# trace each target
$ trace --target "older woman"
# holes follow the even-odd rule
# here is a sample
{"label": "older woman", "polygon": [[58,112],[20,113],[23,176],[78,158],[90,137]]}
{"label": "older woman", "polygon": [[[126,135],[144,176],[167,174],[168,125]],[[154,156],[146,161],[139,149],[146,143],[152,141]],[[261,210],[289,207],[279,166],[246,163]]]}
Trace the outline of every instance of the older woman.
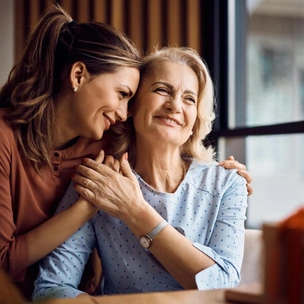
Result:
{"label": "older woman", "polygon": [[183,48],[164,48],[144,58],[144,66],[141,72],[141,81],[136,95],[130,107],[128,123],[115,128],[118,138],[113,149],[113,155],[121,158],[106,157],[104,164],[85,158],[73,178],[76,183],[71,185],[61,203],[61,209],[67,208],[78,199],[78,194],[100,208],[94,217],[65,242],[42,261],[33,299],[49,297],[74,297],[82,293],[77,288],[86,262],[90,253],[96,246],[103,264],[103,275],[102,294],[129,293],[199,288],[204,289],[231,287],[238,285],[243,254],[245,213],[247,205],[246,180],[234,170],[227,170],[215,164],[213,148],[205,148],[202,142],[210,131],[214,116],[214,103],[213,86],[206,66],[194,50]]}

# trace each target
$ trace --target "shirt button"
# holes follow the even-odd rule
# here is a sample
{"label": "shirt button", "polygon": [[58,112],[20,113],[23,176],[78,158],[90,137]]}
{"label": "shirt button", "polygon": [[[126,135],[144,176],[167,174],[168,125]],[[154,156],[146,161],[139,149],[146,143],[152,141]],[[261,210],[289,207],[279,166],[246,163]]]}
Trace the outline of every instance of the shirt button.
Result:
{"label": "shirt button", "polygon": [[54,157],[57,157],[55,158],[59,157],[59,153],[57,152],[55,152],[54,155]]}
{"label": "shirt button", "polygon": [[53,167],[54,171],[58,171],[59,167],[60,166],[56,165]]}

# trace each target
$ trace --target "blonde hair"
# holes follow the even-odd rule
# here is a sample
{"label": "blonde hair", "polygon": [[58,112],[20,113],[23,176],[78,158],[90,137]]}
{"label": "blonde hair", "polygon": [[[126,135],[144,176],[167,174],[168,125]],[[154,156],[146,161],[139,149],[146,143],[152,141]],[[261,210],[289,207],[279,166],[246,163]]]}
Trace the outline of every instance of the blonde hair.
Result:
{"label": "blonde hair", "polygon": [[96,76],[105,73],[113,73],[120,67],[134,67],[139,68],[141,63],[141,55],[135,46],[125,34],[108,25],[97,22],[76,23],[60,6],[56,5],[51,7],[43,16],[33,30],[28,39],[22,55],[12,70],[7,81],[0,91],[0,108],[6,108],[5,120],[13,127],[17,139],[18,145],[37,171],[46,164],[50,165],[50,152],[53,148],[56,131],[54,120],[54,100],[60,93],[68,76],[73,63],[80,61],[85,64],[89,73]]}
{"label": "blonde hair", "polygon": [[[203,142],[212,129],[212,124],[215,117],[214,107],[215,107],[214,89],[213,84],[206,65],[196,51],[190,48],[182,47],[164,47],[155,51],[143,58],[143,64],[141,70],[141,77],[139,86],[146,80],[159,63],[167,61],[185,65],[191,68],[195,73],[198,79],[199,85],[197,112],[197,117],[193,129],[193,133],[185,143],[180,148],[181,155],[184,159],[193,158],[199,161],[210,162],[214,162],[214,150],[212,146],[206,147]],[[124,123],[118,123],[112,127],[117,137],[110,152],[116,157],[120,157],[124,152],[128,151],[130,163],[134,166],[135,160],[135,147],[136,141],[132,117],[131,117]]]}

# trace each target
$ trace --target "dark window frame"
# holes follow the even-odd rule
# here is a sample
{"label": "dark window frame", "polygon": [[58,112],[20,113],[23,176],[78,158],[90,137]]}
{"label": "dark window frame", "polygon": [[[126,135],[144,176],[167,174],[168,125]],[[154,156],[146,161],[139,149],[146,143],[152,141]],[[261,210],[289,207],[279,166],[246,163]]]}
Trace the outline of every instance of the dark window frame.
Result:
{"label": "dark window frame", "polygon": [[[229,10],[228,6],[229,1],[216,0],[212,1],[202,1],[202,21],[201,25],[203,37],[202,56],[208,65],[215,87],[217,106],[216,110],[217,116],[214,123],[213,130],[208,137],[208,142],[217,147],[219,138],[225,138],[254,136],[292,134],[304,133],[304,121],[289,122],[277,124],[257,126],[229,128],[229,115],[228,111],[229,105],[228,91],[229,85],[229,72],[228,68],[229,64],[229,43],[228,30]],[[236,54],[235,71],[235,94],[236,98],[235,103],[238,109],[236,120],[245,126],[246,96],[246,64],[246,47],[248,15],[246,8],[246,1],[235,1],[235,48]]]}

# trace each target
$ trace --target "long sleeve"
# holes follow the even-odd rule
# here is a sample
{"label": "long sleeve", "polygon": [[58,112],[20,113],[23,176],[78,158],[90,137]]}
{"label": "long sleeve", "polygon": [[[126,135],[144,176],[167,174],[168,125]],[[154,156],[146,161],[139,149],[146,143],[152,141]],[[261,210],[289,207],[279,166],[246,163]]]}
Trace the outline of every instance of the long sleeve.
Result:
{"label": "long sleeve", "polygon": [[[0,125],[0,139],[1,137],[0,146],[0,255],[1,267],[6,270],[14,281],[19,281],[23,279],[27,268],[27,251],[24,234],[18,236],[18,230],[15,224],[16,219],[14,215],[14,210],[18,209],[18,205],[13,203],[13,199],[12,195],[19,195],[14,193],[13,185],[11,181],[13,173],[11,169],[12,165],[11,163],[13,159],[14,161],[13,152],[14,147],[10,143],[14,141],[13,137],[13,133],[6,130],[5,126]],[[23,190],[20,188],[19,193]]]}
{"label": "long sleeve", "polygon": [[[95,234],[92,220],[89,220],[75,233],[66,241],[47,256],[41,260],[39,267],[39,273],[37,279],[34,284],[35,288],[33,295],[33,301],[50,298],[72,298],[82,293],[78,288],[85,266],[91,253],[95,247]],[[58,212],[65,210],[67,208],[77,200],[78,196],[73,187],[72,182],[70,185],[66,193],[62,199],[58,207]]]}
{"label": "long sleeve", "polygon": [[245,230],[244,225],[247,202],[246,186],[243,178],[234,173],[228,183],[228,187],[219,201],[219,205],[218,215],[214,224],[214,228],[211,234],[210,239],[206,245],[201,244],[194,242],[195,247],[203,252],[214,260],[216,264],[200,272],[195,277],[198,289],[202,289],[225,288],[234,287],[240,282],[240,271],[243,257],[244,245],[244,234]]}

